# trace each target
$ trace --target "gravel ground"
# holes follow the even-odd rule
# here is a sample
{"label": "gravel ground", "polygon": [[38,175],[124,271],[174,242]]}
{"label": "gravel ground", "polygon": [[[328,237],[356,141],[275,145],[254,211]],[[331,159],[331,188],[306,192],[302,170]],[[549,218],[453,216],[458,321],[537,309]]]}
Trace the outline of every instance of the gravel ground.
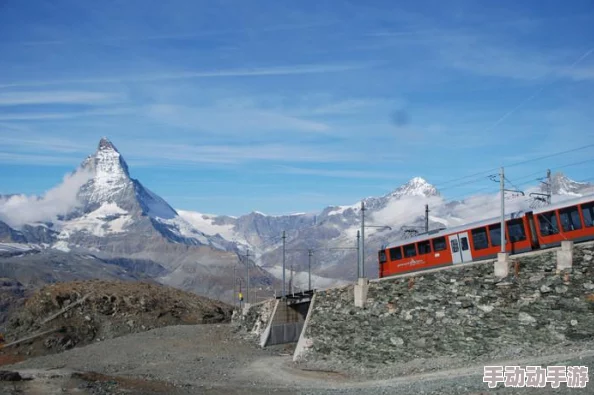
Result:
{"label": "gravel ground", "polygon": [[[253,394],[425,394],[479,395],[493,393],[502,394],[592,394],[594,383],[589,383],[585,389],[568,389],[563,386],[556,391],[549,386],[544,389],[513,389],[501,387],[491,391],[482,380],[482,364],[456,369],[410,375],[381,380],[361,381],[339,372],[297,370],[291,361],[290,351],[283,346],[261,349],[239,338],[234,334],[230,325],[207,325],[166,327],[129,335],[56,354],[30,359],[1,369],[18,371],[25,377],[35,377],[30,381],[16,384],[0,383],[0,393],[51,394],[55,393],[122,394]],[[518,361],[517,365],[524,366],[535,362],[545,365],[587,365],[591,372],[594,366],[594,350],[583,350],[580,357],[575,353]],[[73,376],[73,372],[83,372]]]}

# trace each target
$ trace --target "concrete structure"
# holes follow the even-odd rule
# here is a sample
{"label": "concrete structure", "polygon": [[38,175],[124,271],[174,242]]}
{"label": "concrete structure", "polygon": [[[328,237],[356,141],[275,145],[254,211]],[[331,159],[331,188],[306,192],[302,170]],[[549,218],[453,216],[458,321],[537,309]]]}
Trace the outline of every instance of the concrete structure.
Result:
{"label": "concrete structure", "polygon": [[272,313],[264,331],[261,333],[260,338],[260,345],[261,347],[265,347],[269,337],[273,320],[272,319],[274,316],[276,312],[278,306],[280,302],[280,300],[276,300],[275,299],[273,308]]}
{"label": "concrete structure", "polygon": [[354,287],[354,302],[355,306],[360,308],[364,307],[367,300],[367,296],[369,287],[369,280],[366,278],[359,278],[357,283]]}
{"label": "concrete structure", "polygon": [[562,241],[561,245],[561,249],[557,251],[557,270],[560,271],[566,269],[571,269],[573,261],[573,241]]}
{"label": "concrete structure", "polygon": [[278,298],[275,302],[272,313],[264,331],[262,333],[260,339],[260,346],[263,347],[280,344],[293,343],[298,342],[309,311],[313,292],[309,291],[287,298]]}
{"label": "concrete structure", "polygon": [[[307,349],[308,349],[313,345],[313,341],[305,335],[309,322],[311,318],[311,314],[308,314],[302,328],[297,345],[296,346],[293,357],[293,361],[295,362],[300,360],[301,355],[303,355]],[[313,311],[315,304],[316,294],[314,294],[310,303],[309,311]]]}
{"label": "concrete structure", "polygon": [[497,260],[494,264],[494,275],[497,277],[504,278],[502,277],[507,277],[509,273],[509,268],[510,264],[509,255],[508,253],[498,253]]}

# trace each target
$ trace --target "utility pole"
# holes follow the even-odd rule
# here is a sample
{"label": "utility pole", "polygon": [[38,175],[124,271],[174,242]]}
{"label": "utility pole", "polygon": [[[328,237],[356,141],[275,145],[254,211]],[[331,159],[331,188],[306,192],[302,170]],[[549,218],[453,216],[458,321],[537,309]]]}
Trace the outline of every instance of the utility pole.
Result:
{"label": "utility pole", "polygon": [[358,230],[357,233],[357,264],[358,278],[361,278],[361,264],[360,245],[360,230]]}
{"label": "utility pole", "polygon": [[313,250],[309,248],[308,253],[308,290],[310,290],[312,289],[311,282],[311,263],[313,254]]}
{"label": "utility pole", "polygon": [[429,231],[429,207],[427,203],[425,206],[425,232],[428,233]]}
{"label": "utility pole", "polygon": [[249,290],[250,286],[249,269],[249,248],[247,249],[246,258],[246,303],[249,303]]}
{"label": "utility pole", "polygon": [[289,287],[289,291],[292,295],[294,294],[293,277],[294,265],[294,259],[291,260],[290,268],[290,272]]}
{"label": "utility pole", "polygon": [[550,205],[552,201],[552,186],[551,173],[550,169],[547,169],[547,174],[546,178],[547,182],[543,181],[538,180],[545,186],[544,191],[547,193],[530,193],[530,195],[534,200],[531,206],[532,208],[536,207],[540,204],[535,202],[542,202],[546,205]]}
{"label": "utility pole", "polygon": [[547,204],[550,205],[551,205],[552,199],[552,184],[551,173],[550,169],[547,169]]}
{"label": "utility pole", "polygon": [[501,167],[500,176],[500,182],[501,204],[501,253],[506,253],[505,238],[505,209],[504,204],[505,196],[504,169],[505,168]]}
{"label": "utility pole", "polygon": [[365,276],[365,243],[365,230],[364,232],[365,226],[365,205],[363,199],[361,202],[361,238],[360,261],[360,277],[364,278]]}
{"label": "utility pole", "polygon": [[286,294],[285,285],[285,256],[286,238],[286,234],[284,230],[282,235],[283,243],[283,253],[282,251],[283,257],[282,263],[283,267],[283,274],[282,294],[282,298],[285,298]]}
{"label": "utility pole", "polygon": [[235,307],[237,303],[235,297],[236,297],[235,293],[237,280],[236,277],[236,266],[234,263],[233,268],[233,292],[232,296],[233,300],[233,306]]}

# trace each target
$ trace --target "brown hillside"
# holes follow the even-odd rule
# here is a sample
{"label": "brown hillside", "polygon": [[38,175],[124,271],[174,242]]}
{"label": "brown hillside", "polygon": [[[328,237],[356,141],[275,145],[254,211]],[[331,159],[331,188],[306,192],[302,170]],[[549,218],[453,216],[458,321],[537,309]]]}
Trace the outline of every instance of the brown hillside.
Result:
{"label": "brown hillside", "polygon": [[145,282],[128,282],[93,280],[53,284],[43,287],[28,298],[19,312],[12,315],[7,325],[6,344],[45,332],[52,332],[31,340],[5,348],[3,353],[37,355],[61,351],[93,342],[160,327],[174,325],[203,324],[229,322],[233,308],[222,302],[213,300],[173,288]]}

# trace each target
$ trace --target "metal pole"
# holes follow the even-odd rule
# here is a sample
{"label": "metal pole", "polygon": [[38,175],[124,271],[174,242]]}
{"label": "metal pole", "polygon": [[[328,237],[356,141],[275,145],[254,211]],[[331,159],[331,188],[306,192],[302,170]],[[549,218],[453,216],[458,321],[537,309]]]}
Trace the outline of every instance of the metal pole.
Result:
{"label": "metal pole", "polygon": [[246,260],[246,303],[249,303],[249,289],[250,285],[249,272],[249,249],[247,249]]}
{"label": "metal pole", "polygon": [[547,204],[550,205],[552,201],[552,187],[551,172],[549,168],[547,171],[547,195]]}
{"label": "metal pole", "polygon": [[311,284],[311,261],[313,253],[312,249],[309,249],[308,252],[308,259],[309,257],[308,266],[308,290],[310,290],[312,289]]}
{"label": "metal pole", "polygon": [[292,258],[290,266],[290,274],[289,285],[289,289],[291,294],[294,294],[293,277],[293,265],[294,261]]}
{"label": "metal pole", "polygon": [[236,282],[236,266],[234,263],[233,268],[233,291],[232,293],[233,305],[235,308],[237,304],[235,299],[236,295],[235,294],[237,280]]}
{"label": "metal pole", "polygon": [[504,253],[506,252],[505,239],[505,217],[504,196],[505,190],[504,175],[504,171],[503,167],[501,167],[500,178],[501,200],[501,252]]}
{"label": "metal pole", "polygon": [[361,277],[365,278],[365,230],[364,232],[365,226],[365,205],[363,200],[361,203],[361,249],[360,253],[361,257]]}
{"label": "metal pole", "polygon": [[429,207],[427,203],[425,206],[425,232],[428,233],[429,231]]}
{"label": "metal pole", "polygon": [[283,267],[283,271],[282,290],[282,297],[284,298],[286,294],[285,285],[285,245],[286,235],[284,230],[282,235],[283,243],[283,253],[282,251],[283,257],[282,263]]}
{"label": "metal pole", "polygon": [[357,269],[358,273],[357,277],[360,278],[361,276],[361,264],[360,245],[360,230],[358,230],[357,233]]}

